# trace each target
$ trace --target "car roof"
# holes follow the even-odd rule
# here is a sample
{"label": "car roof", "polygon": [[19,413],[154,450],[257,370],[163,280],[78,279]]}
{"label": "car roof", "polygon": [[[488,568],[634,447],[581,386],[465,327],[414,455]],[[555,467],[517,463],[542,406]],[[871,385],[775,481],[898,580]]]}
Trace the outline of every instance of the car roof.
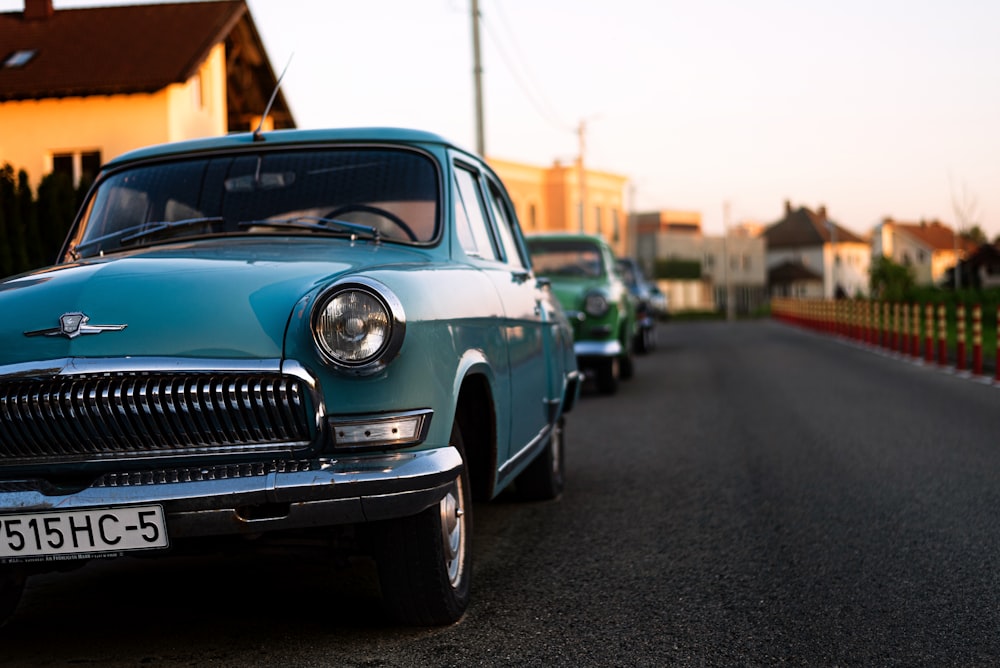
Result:
{"label": "car roof", "polygon": [[549,232],[533,232],[526,234],[526,238],[531,239],[545,239],[568,240],[595,241],[605,245],[608,242],[600,235],[580,232],[560,231],[551,231]]}
{"label": "car roof", "polygon": [[278,130],[256,134],[249,132],[153,145],[129,151],[108,161],[105,166],[110,168],[122,163],[151,158],[181,154],[244,148],[255,145],[262,146],[272,145],[289,146],[300,144],[340,142],[381,142],[407,144],[435,144],[469,152],[437,133],[414,129],[397,127],[356,127],[352,128],[302,129]]}

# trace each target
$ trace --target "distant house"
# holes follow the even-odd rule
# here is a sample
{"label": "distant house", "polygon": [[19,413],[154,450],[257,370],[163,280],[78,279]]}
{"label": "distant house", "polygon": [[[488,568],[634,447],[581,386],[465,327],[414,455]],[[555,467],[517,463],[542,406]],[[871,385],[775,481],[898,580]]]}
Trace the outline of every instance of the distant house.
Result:
{"label": "distant house", "polygon": [[804,299],[823,298],[824,285],[823,276],[798,262],[787,260],[768,269],[768,283],[771,297],[792,297]]}
{"label": "distant house", "polygon": [[[765,241],[742,227],[732,229],[724,236],[703,235],[700,213],[694,211],[662,210],[634,213],[631,222],[631,235],[634,241],[634,254],[649,275],[656,278],[661,290],[668,294],[671,311],[731,310],[738,315],[754,312],[766,301]],[[686,274],[693,265],[694,275],[673,275],[674,268]]]}
{"label": "distant house", "polygon": [[[24,169],[35,186],[44,175],[57,170],[71,174],[76,182],[95,173],[101,163],[121,153],[141,146],[256,128],[278,81],[244,0],[227,0],[54,10],[52,0],[25,0],[24,12],[0,12],[0,164],[9,163],[17,170]],[[279,90],[264,129],[294,127],[293,115]]]}
{"label": "distant house", "polygon": [[[868,242],[829,218],[825,206],[820,206],[816,213],[805,207],[793,209],[790,202],[786,200],[784,217],[766,227],[762,233],[767,245],[767,263],[771,296],[799,296],[832,298],[842,296],[868,295],[869,290],[869,272],[871,253]],[[797,289],[803,291],[801,295],[787,293]],[[817,280],[821,283],[820,294],[814,294],[819,287]]]}
{"label": "distant house", "polygon": [[[993,244],[982,244],[957,263],[960,273],[960,286],[968,288],[1000,288],[1000,248]],[[949,285],[953,285],[954,277],[954,267],[949,267],[946,271],[944,281]]]}
{"label": "distant house", "polygon": [[965,257],[967,253],[966,242],[956,236],[953,230],[938,221],[922,222],[915,224],[898,222],[886,217],[874,230],[872,237],[872,257],[888,257],[895,263],[907,266],[912,269],[916,283],[922,285],[939,284],[946,280],[946,276],[959,260]]}

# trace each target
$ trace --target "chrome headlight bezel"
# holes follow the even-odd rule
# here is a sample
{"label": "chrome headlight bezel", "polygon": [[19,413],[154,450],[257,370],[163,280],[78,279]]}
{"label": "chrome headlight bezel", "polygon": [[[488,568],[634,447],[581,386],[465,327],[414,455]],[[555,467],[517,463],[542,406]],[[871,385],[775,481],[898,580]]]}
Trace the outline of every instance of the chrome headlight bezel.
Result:
{"label": "chrome headlight bezel", "polygon": [[583,311],[589,316],[595,318],[600,318],[605,316],[610,310],[610,301],[607,295],[600,291],[590,291],[584,295],[583,306]]}
{"label": "chrome headlight bezel", "polygon": [[313,306],[310,319],[311,331],[315,347],[322,359],[338,370],[355,375],[370,375],[380,371],[395,358],[401,348],[405,334],[406,323],[402,304],[392,291],[377,281],[364,277],[353,277],[332,285],[319,296]]}

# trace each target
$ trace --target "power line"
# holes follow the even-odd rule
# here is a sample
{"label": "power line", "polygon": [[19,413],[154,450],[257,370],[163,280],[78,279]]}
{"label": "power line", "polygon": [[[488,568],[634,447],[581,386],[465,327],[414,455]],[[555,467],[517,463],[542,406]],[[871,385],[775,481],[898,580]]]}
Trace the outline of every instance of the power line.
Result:
{"label": "power line", "polygon": [[[539,115],[547,122],[563,131],[575,132],[573,125],[562,120],[551,105],[530,89],[531,88],[520,75],[518,66],[508,55],[499,37],[493,30],[492,22],[488,20],[486,14],[480,11],[480,17],[498,52],[518,86]],[[501,2],[493,3],[493,7],[500,19],[501,25],[508,34],[516,52],[518,51],[517,44],[501,9]],[[530,74],[528,68],[522,64],[519,68]]]}

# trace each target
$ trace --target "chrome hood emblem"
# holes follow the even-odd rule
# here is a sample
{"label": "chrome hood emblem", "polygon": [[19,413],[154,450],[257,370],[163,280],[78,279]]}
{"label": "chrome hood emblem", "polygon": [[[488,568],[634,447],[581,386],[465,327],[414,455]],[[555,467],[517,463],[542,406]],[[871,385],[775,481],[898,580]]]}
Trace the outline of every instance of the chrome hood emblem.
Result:
{"label": "chrome hood emblem", "polygon": [[23,332],[25,336],[63,336],[72,339],[81,335],[98,334],[105,331],[120,331],[126,328],[127,324],[113,325],[89,325],[89,316],[81,312],[64,313],[60,318],[60,327]]}

